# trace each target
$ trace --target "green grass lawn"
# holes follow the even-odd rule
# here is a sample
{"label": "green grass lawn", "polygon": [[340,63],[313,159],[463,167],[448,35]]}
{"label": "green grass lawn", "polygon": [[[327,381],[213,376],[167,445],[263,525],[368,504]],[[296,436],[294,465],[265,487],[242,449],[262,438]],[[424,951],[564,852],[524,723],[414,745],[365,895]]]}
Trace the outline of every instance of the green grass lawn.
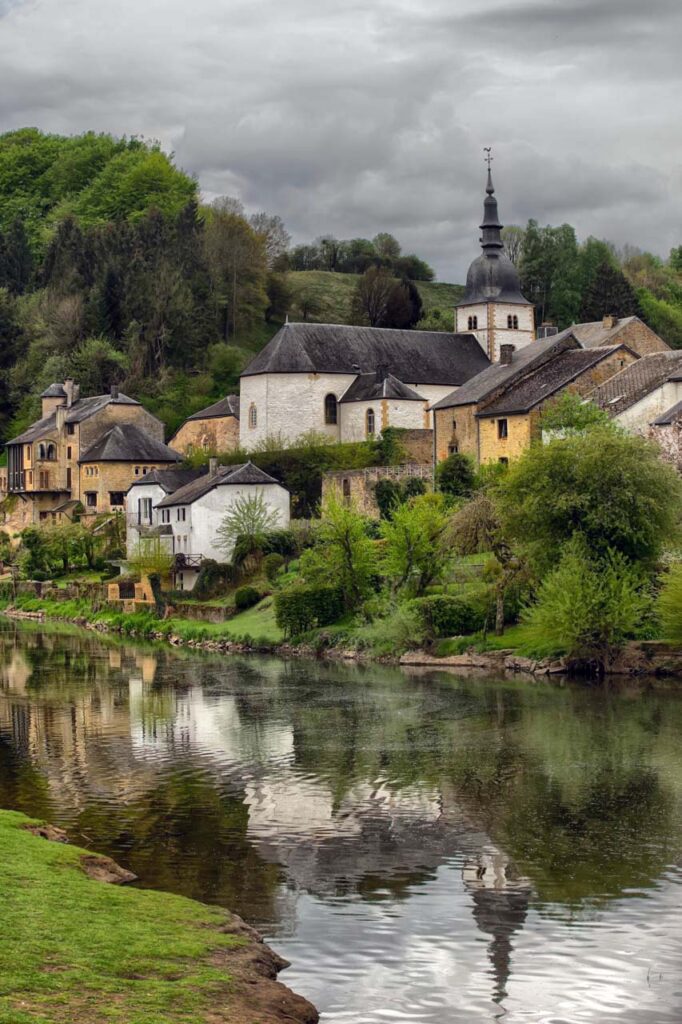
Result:
{"label": "green grass lawn", "polygon": [[[0,810],[0,900],[2,908],[2,941],[0,945],[0,1024],[185,1024],[229,1020],[229,979],[224,970],[211,964],[211,956],[241,943],[240,939],[217,930],[230,919],[225,912],[173,895],[110,885],[89,879],[80,868],[81,849],[36,837],[21,827],[29,820],[17,813]],[[210,1015],[219,1006],[220,1015]]]}

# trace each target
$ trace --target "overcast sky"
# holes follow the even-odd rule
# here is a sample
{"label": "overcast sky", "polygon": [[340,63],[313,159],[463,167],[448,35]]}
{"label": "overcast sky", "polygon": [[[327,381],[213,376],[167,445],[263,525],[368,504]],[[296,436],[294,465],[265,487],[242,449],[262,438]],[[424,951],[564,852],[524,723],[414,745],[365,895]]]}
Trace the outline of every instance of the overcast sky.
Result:
{"label": "overcast sky", "polygon": [[297,242],[328,232],[344,238],[387,230],[435,266],[441,279],[461,281],[476,252],[484,181],[483,145],[493,145],[495,180],[503,222],[573,223],[581,238],[591,234],[665,253],[680,242],[682,0],[279,0],[0,0],[0,131],[32,124],[48,131],[75,133],[91,129],[158,139],[199,182],[205,196],[238,195],[248,208],[280,213]]}

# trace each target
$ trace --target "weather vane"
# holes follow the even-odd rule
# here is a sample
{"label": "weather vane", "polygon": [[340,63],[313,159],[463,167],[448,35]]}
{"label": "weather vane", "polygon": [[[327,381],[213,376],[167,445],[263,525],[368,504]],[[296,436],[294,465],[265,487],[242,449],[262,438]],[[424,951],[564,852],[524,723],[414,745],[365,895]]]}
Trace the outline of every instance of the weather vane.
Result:
{"label": "weather vane", "polygon": [[490,170],[490,166],[493,159],[491,155],[491,147],[484,147],[484,151],[487,155],[484,157],[484,161],[486,161],[488,165],[488,169]]}

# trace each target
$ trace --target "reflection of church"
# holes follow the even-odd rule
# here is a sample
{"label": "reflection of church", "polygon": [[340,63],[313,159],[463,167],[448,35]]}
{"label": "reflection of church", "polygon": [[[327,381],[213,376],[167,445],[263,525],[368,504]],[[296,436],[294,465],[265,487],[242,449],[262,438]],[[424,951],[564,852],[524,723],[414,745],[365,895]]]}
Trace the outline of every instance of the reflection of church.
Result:
{"label": "reflection of church", "polygon": [[491,937],[488,947],[488,954],[494,979],[493,1002],[501,1004],[507,994],[507,984],[511,971],[512,935],[523,928],[526,918],[531,891],[530,881],[519,876],[515,866],[498,846],[488,845],[475,857],[466,861],[461,875],[466,888],[471,892],[473,901],[473,915],[480,930]]}

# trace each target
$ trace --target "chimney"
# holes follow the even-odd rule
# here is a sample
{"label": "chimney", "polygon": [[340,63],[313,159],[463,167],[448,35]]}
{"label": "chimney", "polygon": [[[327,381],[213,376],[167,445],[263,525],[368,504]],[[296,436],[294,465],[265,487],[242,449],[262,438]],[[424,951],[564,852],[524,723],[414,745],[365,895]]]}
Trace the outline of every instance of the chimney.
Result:
{"label": "chimney", "polygon": [[618,323],[618,319],[615,315],[611,314],[606,314],[603,318],[603,329],[611,329],[615,327]]}
{"label": "chimney", "polygon": [[77,402],[80,398],[80,386],[78,383],[74,383],[73,388],[73,403]]}
{"label": "chimney", "polygon": [[56,420],[56,428],[58,432],[63,431],[65,424],[66,417],[66,413],[67,409],[65,405],[61,405],[56,408],[55,412]]}
{"label": "chimney", "polygon": [[209,477],[216,477],[218,470],[218,461],[217,457],[209,457],[209,468],[208,473]]}
{"label": "chimney", "polygon": [[117,400],[119,397],[119,386],[113,383],[110,387],[110,394],[112,400]]}
{"label": "chimney", "polygon": [[515,350],[515,346],[512,344],[502,344],[500,347],[500,365],[510,365],[512,362],[513,354]]}
{"label": "chimney", "polygon": [[69,408],[72,406],[74,398],[74,382],[73,378],[67,378],[64,382],[64,389],[66,393],[66,407]]}
{"label": "chimney", "polygon": [[558,327],[550,321],[543,321],[539,327],[537,337],[540,339],[556,335],[558,332]]}
{"label": "chimney", "polygon": [[386,380],[389,373],[389,367],[385,364],[378,364],[375,375],[375,379],[377,383],[382,383]]}

